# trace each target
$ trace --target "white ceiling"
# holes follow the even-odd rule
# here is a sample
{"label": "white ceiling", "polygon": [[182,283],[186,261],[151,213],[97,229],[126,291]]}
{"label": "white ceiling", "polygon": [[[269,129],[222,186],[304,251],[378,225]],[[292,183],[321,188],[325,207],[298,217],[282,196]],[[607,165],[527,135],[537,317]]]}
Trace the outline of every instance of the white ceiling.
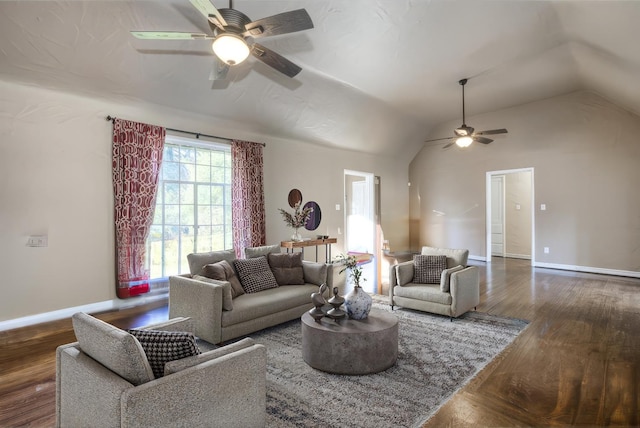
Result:
{"label": "white ceiling", "polygon": [[[403,144],[425,140],[434,124],[461,118],[460,79],[467,77],[466,105],[469,116],[583,89],[594,91],[632,111],[640,114],[640,50],[636,44],[640,14],[640,1],[630,1],[348,0],[304,0],[298,1],[236,0],[233,7],[254,19],[305,7],[316,26],[313,30],[262,39],[261,43],[300,65],[304,70],[292,80],[251,58],[232,73],[235,80],[223,88],[208,81],[212,61],[209,41],[148,41],[132,38],[129,30],[210,32],[205,18],[186,0],[164,1],[0,1],[0,78],[60,89],[134,98],[242,123],[246,129],[256,133],[375,153],[391,153]],[[228,7],[227,1],[213,0],[217,8]]]}

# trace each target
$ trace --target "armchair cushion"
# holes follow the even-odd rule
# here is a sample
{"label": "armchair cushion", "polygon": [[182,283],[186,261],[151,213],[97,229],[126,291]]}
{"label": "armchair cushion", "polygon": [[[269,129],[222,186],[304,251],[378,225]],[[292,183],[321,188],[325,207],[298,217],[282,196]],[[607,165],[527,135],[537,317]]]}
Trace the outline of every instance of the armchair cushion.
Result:
{"label": "armchair cushion", "polygon": [[141,345],[135,337],[127,332],[85,313],[79,312],[72,316],[73,329],[82,351],[89,356],[110,370],[134,385],[140,385],[154,379],[154,374]]}
{"label": "armchair cushion", "polygon": [[452,273],[453,273],[461,270],[465,268],[461,265],[459,265],[452,268],[443,270],[441,276],[440,285],[442,293],[443,292],[450,292],[450,278]]}
{"label": "armchair cushion", "polygon": [[223,280],[222,281],[214,279],[209,278],[205,276],[195,275],[192,279],[219,285],[223,287],[222,298],[222,309],[228,311],[233,310],[233,296],[232,287],[230,283]]}
{"label": "armchair cushion", "polygon": [[396,271],[397,285],[402,286],[412,282],[414,277],[414,265],[413,261],[403,262],[398,264],[393,267]]}
{"label": "armchair cushion", "polygon": [[440,284],[442,273],[447,267],[447,257],[444,255],[414,255],[414,283],[425,284]]}
{"label": "armchair cushion", "polygon": [[221,281],[228,281],[231,285],[232,298],[234,298],[245,293],[234,270],[228,260],[221,260],[221,261],[203,266],[198,275]]}
{"label": "armchair cushion", "polygon": [[259,256],[259,257],[247,259],[238,259],[233,262],[238,273],[239,278],[245,293],[253,293],[264,290],[278,287],[276,280],[269,266],[265,256]]}
{"label": "armchair cushion", "polygon": [[127,331],[137,338],[141,345],[151,366],[155,378],[161,378],[164,374],[164,370],[166,362],[194,356],[200,354],[194,335],[188,332],[165,331],[137,329],[132,329]]}
{"label": "armchair cushion", "polygon": [[267,255],[269,265],[275,277],[276,281],[280,286],[285,285],[301,285],[305,283],[304,278],[302,259],[302,254],[298,252],[298,253],[289,254],[285,253],[271,253]]}

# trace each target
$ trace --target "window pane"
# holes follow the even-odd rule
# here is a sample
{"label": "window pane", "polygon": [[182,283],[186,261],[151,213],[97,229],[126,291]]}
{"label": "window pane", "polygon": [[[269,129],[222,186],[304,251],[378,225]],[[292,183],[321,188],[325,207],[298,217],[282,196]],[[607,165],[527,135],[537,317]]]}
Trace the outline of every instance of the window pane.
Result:
{"label": "window pane", "polygon": [[195,223],[194,212],[194,205],[180,205],[180,225],[183,226],[183,234],[188,228],[192,228]]}
{"label": "window pane", "polygon": [[210,186],[208,185],[198,185],[197,190],[197,203],[200,204],[210,204],[211,202],[211,193]]}
{"label": "window pane", "polygon": [[225,249],[225,244],[224,227],[222,226],[216,226],[212,227],[212,229],[213,234],[212,239],[214,247],[218,248]]}
{"label": "window pane", "polygon": [[224,224],[224,208],[219,206],[218,206],[211,207],[212,224],[215,225],[220,225]]}
{"label": "window pane", "polygon": [[212,245],[212,231],[210,226],[199,226],[197,229],[197,233],[198,233],[196,238],[197,242],[196,249],[197,252],[204,252],[211,251]]}
{"label": "window pane", "polygon": [[211,191],[211,203],[217,205],[223,205],[224,203],[223,192],[224,190],[222,186],[212,186]]}
{"label": "window pane", "polygon": [[210,150],[206,149],[197,149],[196,152],[196,163],[200,165],[210,165],[211,163],[211,157]]}
{"label": "window pane", "polygon": [[210,225],[212,224],[211,219],[211,206],[207,205],[201,205],[203,206],[198,206],[198,224],[201,225]]}
{"label": "window pane", "polygon": [[163,161],[162,167],[162,180],[169,180],[174,181],[179,179],[180,164],[176,163],[168,162]]}
{"label": "window pane", "polygon": [[187,163],[194,163],[195,161],[195,149],[191,147],[187,147],[184,146],[180,147],[180,162],[184,164]]}
{"label": "window pane", "polygon": [[197,165],[196,168],[196,180],[197,182],[208,183],[211,181],[211,168],[208,166]]}
{"label": "window pane", "polygon": [[165,145],[163,157],[163,165],[164,167],[164,162],[179,162],[180,156],[180,152],[179,147],[170,145]]}
{"label": "window pane", "polygon": [[164,204],[175,204],[179,203],[179,185],[176,183],[166,183],[164,186]]}
{"label": "window pane", "polygon": [[180,186],[180,204],[193,204],[194,202],[194,186],[193,184],[189,184],[181,183]]}
{"label": "window pane", "polygon": [[195,178],[195,165],[191,164],[181,164],[180,169],[180,180],[183,181],[193,181]]}
{"label": "window pane", "polygon": [[180,205],[167,205],[166,203],[164,207],[165,211],[165,215],[164,220],[165,224],[170,225],[179,225],[180,215]]}
{"label": "window pane", "polygon": [[153,224],[157,225],[162,224],[163,214],[163,212],[162,205],[156,203],[156,207],[154,211],[154,215]]}
{"label": "window pane", "polygon": [[211,176],[212,182],[219,183],[223,183],[224,181],[224,173],[225,169],[220,167],[212,167],[211,170]]}
{"label": "window pane", "polygon": [[211,160],[211,165],[223,167],[225,164],[225,153],[218,151],[212,153]]}

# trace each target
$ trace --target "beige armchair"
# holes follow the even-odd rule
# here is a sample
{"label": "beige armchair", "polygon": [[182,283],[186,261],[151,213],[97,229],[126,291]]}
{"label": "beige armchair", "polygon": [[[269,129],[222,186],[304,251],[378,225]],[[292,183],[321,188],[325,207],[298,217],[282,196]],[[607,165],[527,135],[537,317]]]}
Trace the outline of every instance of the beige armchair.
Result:
{"label": "beige armchair", "polygon": [[[233,344],[164,364],[164,376],[155,378],[140,342],[131,334],[84,313],[76,313],[72,319],[78,342],[58,347],[56,355],[56,426],[61,427],[173,427],[177,426],[238,427],[264,427],[266,419],[266,348],[247,338]],[[146,328],[167,331],[193,331],[190,318],[180,318]]]}
{"label": "beige armchair", "polygon": [[424,246],[421,251],[421,255],[446,255],[446,268],[441,274],[439,283],[427,284],[414,282],[415,266],[413,260],[390,266],[389,279],[390,283],[389,290],[390,304],[393,310],[394,305],[426,312],[434,313],[456,318],[477,306],[479,302],[479,272],[476,266],[467,266],[468,250],[435,248]]}

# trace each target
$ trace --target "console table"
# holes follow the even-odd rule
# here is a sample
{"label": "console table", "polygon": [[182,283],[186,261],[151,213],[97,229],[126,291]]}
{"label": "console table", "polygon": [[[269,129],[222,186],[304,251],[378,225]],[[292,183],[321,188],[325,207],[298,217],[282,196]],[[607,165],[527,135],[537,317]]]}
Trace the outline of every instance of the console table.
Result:
{"label": "console table", "polygon": [[337,243],[337,238],[329,238],[325,239],[318,239],[298,241],[282,241],[280,245],[286,249],[288,253],[293,252],[295,248],[300,248],[304,259],[304,248],[307,247],[315,246],[316,262],[318,261],[318,246],[325,245],[325,262],[328,263],[331,261],[331,244]]}

